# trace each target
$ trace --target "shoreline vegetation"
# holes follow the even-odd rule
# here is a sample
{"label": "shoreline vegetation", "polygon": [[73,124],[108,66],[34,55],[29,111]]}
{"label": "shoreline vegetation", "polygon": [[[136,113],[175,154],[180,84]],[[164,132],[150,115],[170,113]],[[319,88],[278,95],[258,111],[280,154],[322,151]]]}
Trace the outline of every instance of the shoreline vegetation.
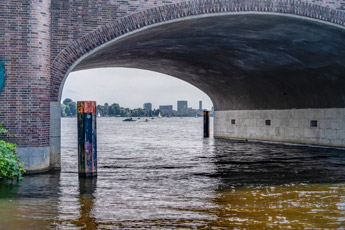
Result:
{"label": "shoreline vegetation", "polygon": [[3,123],[0,123],[0,182],[5,181],[9,181],[7,180],[17,181],[22,179],[22,176],[25,171],[23,168],[23,164],[20,160],[16,154],[16,150],[17,148],[16,144],[6,141],[7,138],[11,136],[5,128],[3,128]]}
{"label": "shoreline vegetation", "polygon": [[[103,104],[105,105],[97,105],[97,112],[99,116],[104,117],[157,117],[160,112],[163,116],[168,115],[174,117],[192,117],[196,115],[194,114],[173,114],[175,113],[169,114],[164,114],[164,111],[161,111],[158,109],[151,110],[145,109],[140,108],[132,109],[121,107],[118,103],[114,103],[110,105],[107,103]],[[70,98],[66,98],[61,105],[61,117],[76,117],[77,115],[77,103],[75,102],[71,99]]]}
{"label": "shoreline vegetation", "polygon": [[[103,104],[105,105],[97,105],[97,113],[102,117],[149,117],[158,116],[160,110],[150,110],[138,108],[139,109],[131,109],[122,107],[121,108],[119,104],[115,103],[114,103],[110,105],[107,103]],[[67,98],[66,98],[61,105],[61,117],[75,117],[77,114],[77,103],[72,100],[73,99]]]}

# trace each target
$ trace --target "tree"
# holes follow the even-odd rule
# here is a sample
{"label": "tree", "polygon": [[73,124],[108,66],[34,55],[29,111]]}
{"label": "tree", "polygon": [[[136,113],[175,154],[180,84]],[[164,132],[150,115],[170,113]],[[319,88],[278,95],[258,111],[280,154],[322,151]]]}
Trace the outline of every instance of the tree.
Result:
{"label": "tree", "polygon": [[109,107],[108,103],[105,103],[104,106],[104,114],[105,116],[109,116]]}
{"label": "tree", "polygon": [[70,102],[67,106],[68,108],[69,106],[70,116],[76,116],[77,114],[77,106],[76,102],[72,102],[74,101]]}
{"label": "tree", "polygon": [[61,116],[76,116],[77,112],[77,106],[76,102],[75,102],[71,99],[70,98],[66,98],[63,102],[63,104],[61,106]]}
{"label": "tree", "polygon": [[63,102],[64,105],[68,105],[69,103],[73,102],[73,100],[69,98],[66,98]]}

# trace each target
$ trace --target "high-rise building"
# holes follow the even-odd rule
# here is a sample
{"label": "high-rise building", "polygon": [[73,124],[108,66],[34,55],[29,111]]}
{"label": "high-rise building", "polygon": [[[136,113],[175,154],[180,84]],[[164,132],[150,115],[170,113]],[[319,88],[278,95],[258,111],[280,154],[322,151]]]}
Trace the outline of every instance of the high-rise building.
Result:
{"label": "high-rise building", "polygon": [[177,101],[177,112],[182,113],[183,113],[187,112],[188,104],[188,102],[186,101]]}
{"label": "high-rise building", "polygon": [[150,103],[144,103],[143,108],[144,109],[148,110],[152,110],[152,104]]}
{"label": "high-rise building", "polygon": [[202,101],[199,101],[199,110],[202,110]]}
{"label": "high-rise building", "polygon": [[163,116],[164,115],[171,115],[173,111],[173,106],[171,105],[160,105],[159,108]]}

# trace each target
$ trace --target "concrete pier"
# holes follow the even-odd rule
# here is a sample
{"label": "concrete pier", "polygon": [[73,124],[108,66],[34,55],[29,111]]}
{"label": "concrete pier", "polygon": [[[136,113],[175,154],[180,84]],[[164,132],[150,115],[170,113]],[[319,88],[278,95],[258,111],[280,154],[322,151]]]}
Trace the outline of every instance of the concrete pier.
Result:
{"label": "concrete pier", "polygon": [[228,138],[278,142],[282,142],[302,144],[321,145],[337,147],[345,147],[345,109],[291,109],[289,110],[242,110],[216,111],[214,114],[214,133],[215,137],[223,137]]}

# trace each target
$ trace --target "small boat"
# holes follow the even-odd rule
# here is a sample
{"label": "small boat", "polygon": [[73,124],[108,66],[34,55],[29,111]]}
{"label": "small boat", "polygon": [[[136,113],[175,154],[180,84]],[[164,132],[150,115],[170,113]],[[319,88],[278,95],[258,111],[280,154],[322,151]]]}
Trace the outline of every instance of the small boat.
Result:
{"label": "small boat", "polygon": [[127,118],[122,121],[127,122],[134,122],[137,121],[132,118]]}

